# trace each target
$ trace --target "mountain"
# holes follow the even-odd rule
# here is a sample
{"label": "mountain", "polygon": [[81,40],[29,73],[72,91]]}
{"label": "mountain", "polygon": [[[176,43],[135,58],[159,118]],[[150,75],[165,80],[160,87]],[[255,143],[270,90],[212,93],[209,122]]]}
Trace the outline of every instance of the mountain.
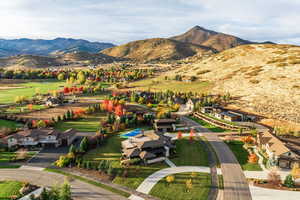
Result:
{"label": "mountain", "polygon": [[36,55],[41,55],[45,56],[57,52],[85,51],[86,52],[95,53],[107,48],[113,47],[114,45],[110,43],[90,42],[86,40],[79,39],[63,38],[57,38],[53,40],[47,40],[37,39],[37,40],[22,38],[24,39],[16,39],[10,40],[0,39],[0,57],[4,57],[18,55],[23,55],[27,54]]}
{"label": "mountain", "polygon": [[174,75],[179,74],[186,76],[197,76],[199,80],[209,81],[214,84],[213,92],[224,94],[228,92],[237,98],[235,104],[246,110],[250,110],[267,116],[271,118],[287,120],[296,122],[300,120],[299,116],[300,110],[300,46],[271,44],[254,44],[250,45],[244,45],[229,49],[193,64],[184,66],[174,71],[168,73]]}
{"label": "mountain", "polygon": [[46,68],[52,66],[59,66],[64,64],[63,62],[56,58],[52,57],[41,56],[27,55],[18,55],[20,56],[15,56],[3,58],[0,58],[0,67],[7,67],[16,69],[21,68]]}
{"label": "mountain", "polygon": [[209,55],[217,51],[207,47],[186,43],[169,39],[159,38],[150,39],[135,41],[119,46],[114,47],[101,51],[101,53],[114,57],[125,58],[141,62],[160,61],[177,60],[196,55],[197,54],[203,55],[207,54]]}
{"label": "mountain", "polygon": [[230,35],[213,31],[205,29],[205,28],[198,26],[196,26],[191,29],[185,33],[180,35],[169,38],[171,39],[183,42],[186,42],[198,45],[200,45],[208,47],[221,51],[241,45],[250,44],[255,44],[255,42],[253,42],[246,40]]}

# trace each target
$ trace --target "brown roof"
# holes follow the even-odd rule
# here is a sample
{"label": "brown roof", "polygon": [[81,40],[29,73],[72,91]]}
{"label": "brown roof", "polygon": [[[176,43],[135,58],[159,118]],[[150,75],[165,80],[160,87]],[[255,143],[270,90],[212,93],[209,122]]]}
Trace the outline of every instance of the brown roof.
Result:
{"label": "brown roof", "polygon": [[156,156],[156,155],[150,152],[144,151],[143,151],[139,154],[140,158],[145,159],[149,159],[157,157]]}
{"label": "brown roof", "polygon": [[60,138],[66,139],[67,138],[71,136],[72,136],[77,133],[77,130],[76,130],[72,128],[70,129],[69,129],[60,134]]}
{"label": "brown roof", "polygon": [[140,150],[136,148],[132,149],[126,149],[124,152],[124,154],[128,157],[135,157],[139,156],[140,152]]}
{"label": "brown roof", "polygon": [[146,141],[137,143],[138,148],[142,149],[145,148],[155,148],[164,146],[164,144],[163,140],[154,140],[150,141]]}
{"label": "brown roof", "polygon": [[278,139],[278,138],[273,135],[268,131],[264,132],[263,132],[260,138],[260,144],[266,145],[267,144],[269,145],[269,149],[274,152],[276,156],[279,156],[285,153],[290,152],[290,149],[287,148],[283,142]]}
{"label": "brown roof", "polygon": [[173,119],[155,119],[154,122],[157,123],[174,123],[177,121]]}

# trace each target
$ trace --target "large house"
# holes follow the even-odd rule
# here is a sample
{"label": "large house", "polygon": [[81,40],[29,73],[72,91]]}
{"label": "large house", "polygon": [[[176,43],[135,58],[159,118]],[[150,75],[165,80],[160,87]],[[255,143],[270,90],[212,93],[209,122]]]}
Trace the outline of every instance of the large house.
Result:
{"label": "large house", "polygon": [[176,124],[176,120],[174,119],[155,119],[153,125],[156,131],[159,132],[164,132],[171,131],[169,132],[173,131],[173,125]]}
{"label": "large house", "polygon": [[41,129],[29,129],[20,131],[12,135],[6,137],[5,140],[9,148],[18,146],[23,147],[41,146],[44,147],[57,147],[63,145],[70,145],[76,138],[76,130],[72,129],[70,129],[64,132],[62,132],[49,128],[43,128]]}
{"label": "large house", "polygon": [[145,164],[149,164],[162,161],[169,157],[171,149],[175,148],[175,147],[170,137],[155,133],[152,129],[152,131],[146,131],[141,133],[126,140],[122,141],[122,152],[123,158],[128,159],[133,159],[138,158],[144,161]]}
{"label": "large house", "polygon": [[258,146],[260,149],[265,150],[269,158],[270,158],[274,157],[278,163],[278,166],[282,168],[292,168],[295,162],[300,163],[300,157],[290,149],[284,143],[271,133],[269,131],[265,131],[258,134],[257,140]]}

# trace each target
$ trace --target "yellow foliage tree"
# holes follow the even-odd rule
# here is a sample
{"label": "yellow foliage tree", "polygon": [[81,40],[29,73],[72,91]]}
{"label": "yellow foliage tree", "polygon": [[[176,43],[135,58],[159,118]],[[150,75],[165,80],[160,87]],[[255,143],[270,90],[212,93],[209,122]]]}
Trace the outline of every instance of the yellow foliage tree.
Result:
{"label": "yellow foliage tree", "polygon": [[190,192],[193,187],[192,179],[188,179],[186,182],[186,186],[187,192]]}
{"label": "yellow foliage tree", "polygon": [[300,168],[299,163],[295,163],[293,166],[292,170],[291,171],[291,175],[292,175],[294,179],[296,179],[300,178]]}
{"label": "yellow foliage tree", "polygon": [[166,179],[167,183],[169,184],[173,182],[174,182],[175,178],[174,176],[170,175],[171,176],[167,176]]}

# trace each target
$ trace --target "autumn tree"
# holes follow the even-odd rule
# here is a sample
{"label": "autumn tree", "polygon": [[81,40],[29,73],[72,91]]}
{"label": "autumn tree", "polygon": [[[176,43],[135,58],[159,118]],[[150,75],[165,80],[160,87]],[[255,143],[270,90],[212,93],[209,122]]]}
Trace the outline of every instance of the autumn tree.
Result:
{"label": "autumn tree", "polygon": [[168,184],[168,185],[172,183],[173,181],[174,183],[175,177],[172,175],[170,175],[166,177],[166,181]]}

